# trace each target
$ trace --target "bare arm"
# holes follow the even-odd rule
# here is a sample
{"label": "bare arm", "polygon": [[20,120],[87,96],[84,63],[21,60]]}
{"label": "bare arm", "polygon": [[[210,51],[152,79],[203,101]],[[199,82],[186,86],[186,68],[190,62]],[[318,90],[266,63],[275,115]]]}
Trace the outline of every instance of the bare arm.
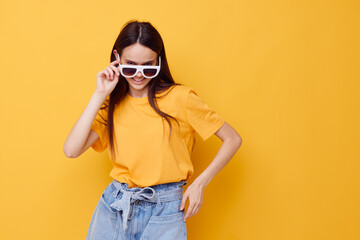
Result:
{"label": "bare arm", "polygon": [[210,164],[201,174],[195,181],[196,181],[205,188],[215,175],[229,162],[236,152],[240,147],[242,143],[242,140],[238,133],[227,123],[225,122],[223,126],[214,134],[221,139],[223,143],[217,153],[213,160]]}
{"label": "bare arm", "polygon": [[223,126],[214,134],[221,139],[223,143],[222,144],[213,160],[205,170],[195,179],[193,183],[189,186],[184,194],[180,209],[183,210],[185,206],[186,199],[189,198],[189,206],[185,216],[184,221],[188,218],[194,215],[198,212],[200,208],[202,203],[203,193],[205,188],[213,178],[231,159],[242,144],[242,140],[238,133],[226,122],[225,122]]}
{"label": "bare arm", "polygon": [[75,158],[79,156],[96,141],[99,137],[96,132],[90,129],[95,118],[97,113],[105,100],[107,96],[106,94],[95,91],[90,100],[87,106],[71,130],[64,144],[63,150],[66,156],[70,158]]}
{"label": "bare arm", "polygon": [[[64,144],[63,149],[66,156],[70,158],[75,158],[79,156],[89,148],[93,143],[97,141],[99,137],[97,133],[91,129],[92,124],[96,116],[102,105],[106,99],[113,90],[118,82],[120,73],[118,68],[114,66],[120,62],[120,58],[110,63],[110,65],[103,70],[97,73],[97,86],[96,90],[92,96],[87,106],[71,130]],[[113,54],[117,55],[117,51],[115,49]]]}

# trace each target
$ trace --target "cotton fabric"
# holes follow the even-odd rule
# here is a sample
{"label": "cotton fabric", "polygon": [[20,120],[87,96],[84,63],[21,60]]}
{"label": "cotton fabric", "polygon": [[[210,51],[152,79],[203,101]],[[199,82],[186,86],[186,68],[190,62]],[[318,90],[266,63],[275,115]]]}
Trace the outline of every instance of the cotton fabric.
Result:
{"label": "cotton fabric", "polygon": [[[171,119],[172,127],[170,139],[169,136],[170,128],[166,120],[162,119],[149,104],[147,97],[137,98],[128,95],[114,109],[114,124],[115,158],[111,159],[113,166],[110,176],[120,182],[127,183],[130,187],[145,187],[165,183],[187,180],[194,172],[190,156],[197,132],[204,141],[217,131],[225,122],[222,117],[205,103],[191,87],[180,85],[175,85],[163,92],[156,95],[158,107],[164,112],[176,118],[180,125]],[[102,152],[108,147],[108,138],[107,125],[103,124],[107,119],[107,109],[100,109],[91,127],[100,137],[92,146],[95,151]],[[108,104],[108,98],[103,105]]]}

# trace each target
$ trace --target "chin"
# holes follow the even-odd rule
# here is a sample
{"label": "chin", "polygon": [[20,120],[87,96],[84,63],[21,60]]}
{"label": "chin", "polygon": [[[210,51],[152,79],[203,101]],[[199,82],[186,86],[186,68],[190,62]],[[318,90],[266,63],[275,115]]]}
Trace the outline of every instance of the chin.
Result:
{"label": "chin", "polygon": [[150,78],[150,80],[145,78],[146,79],[143,79],[141,83],[137,84],[133,78],[129,79],[127,79],[130,89],[131,88],[137,91],[141,91],[148,87],[148,85],[151,80]]}

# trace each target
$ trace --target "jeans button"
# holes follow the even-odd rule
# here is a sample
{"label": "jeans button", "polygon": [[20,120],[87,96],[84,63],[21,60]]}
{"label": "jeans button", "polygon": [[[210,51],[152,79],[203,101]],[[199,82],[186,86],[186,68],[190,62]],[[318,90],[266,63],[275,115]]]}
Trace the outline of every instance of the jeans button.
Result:
{"label": "jeans button", "polygon": [[135,203],[135,205],[139,205],[140,201],[141,200],[136,200]]}

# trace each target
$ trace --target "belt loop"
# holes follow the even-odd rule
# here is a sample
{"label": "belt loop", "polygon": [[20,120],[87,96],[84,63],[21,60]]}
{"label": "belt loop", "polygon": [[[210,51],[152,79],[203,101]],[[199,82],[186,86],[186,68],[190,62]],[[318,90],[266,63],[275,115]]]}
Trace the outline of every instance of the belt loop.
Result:
{"label": "belt loop", "polygon": [[160,194],[159,196],[158,192],[156,192],[157,206],[160,206],[161,203],[160,198]]}

